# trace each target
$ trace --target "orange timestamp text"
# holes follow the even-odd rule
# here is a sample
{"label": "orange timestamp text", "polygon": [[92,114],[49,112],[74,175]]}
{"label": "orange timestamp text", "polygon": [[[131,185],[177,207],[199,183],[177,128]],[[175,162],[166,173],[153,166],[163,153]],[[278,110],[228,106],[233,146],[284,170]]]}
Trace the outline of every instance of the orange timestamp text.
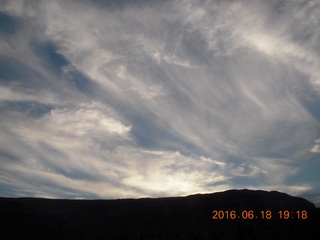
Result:
{"label": "orange timestamp text", "polygon": [[242,219],[246,220],[257,219],[265,219],[269,220],[274,218],[287,220],[288,219],[299,219],[306,220],[308,217],[308,213],[306,210],[292,211],[286,210],[282,210],[275,212],[268,210],[259,211],[247,210],[238,211],[234,210],[215,210],[211,213],[213,213],[212,219],[216,220],[231,219],[231,220],[236,219]]}

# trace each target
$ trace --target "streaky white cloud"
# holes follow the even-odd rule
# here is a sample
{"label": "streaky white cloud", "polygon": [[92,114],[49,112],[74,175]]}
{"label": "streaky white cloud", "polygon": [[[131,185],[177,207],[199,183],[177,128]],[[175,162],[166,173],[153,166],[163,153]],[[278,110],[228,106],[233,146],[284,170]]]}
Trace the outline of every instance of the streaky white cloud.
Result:
{"label": "streaky white cloud", "polygon": [[279,159],[273,158],[257,157],[254,159],[257,167],[262,170],[264,175],[266,178],[268,183],[272,185],[272,184],[276,184],[283,183],[283,182],[286,178],[295,174],[298,170],[298,168],[293,165],[291,160],[289,159]]}
{"label": "streaky white cloud", "polygon": [[316,139],[315,141],[315,145],[310,149],[311,152],[316,153],[320,153],[320,139]]}
{"label": "streaky white cloud", "polygon": [[[143,151],[135,149],[128,152],[126,148],[122,157],[124,159],[132,159],[128,163],[131,169],[130,174],[122,180],[126,185],[140,188],[149,193],[156,196],[184,195],[190,193],[205,192],[209,192],[214,190],[221,189],[227,185],[224,182],[230,177],[223,174],[226,169],[224,163],[200,156],[185,156],[178,152],[162,151]],[[209,187],[208,186],[216,183],[218,185]]]}
{"label": "streaky white cloud", "polygon": [[[320,61],[319,54],[317,54],[317,45],[313,42],[298,42],[295,38],[294,34],[296,33],[295,28],[301,28],[305,21],[310,21],[310,28],[313,28],[320,20],[316,13],[320,10],[320,5],[314,2],[312,5],[310,0],[310,4],[306,4],[303,10],[289,4],[285,3],[283,9],[285,13],[282,16],[283,18],[279,25],[268,26],[269,14],[262,13],[262,8],[255,7],[252,9],[241,6],[247,10],[240,11],[247,14],[257,22],[250,28],[240,23],[235,25],[235,30],[243,45],[258,51],[267,56],[273,58],[277,61],[283,62],[288,65],[309,76],[311,81],[314,85],[315,89],[319,90],[319,85],[320,73],[318,68]],[[319,29],[315,29],[311,34],[319,34]],[[273,9],[269,7],[268,11],[272,11]],[[256,13],[252,12],[257,9]],[[266,5],[263,5],[265,10]],[[313,9],[311,12],[307,11]],[[261,12],[263,17],[261,19]],[[257,6],[259,7],[263,4]]]}
{"label": "streaky white cloud", "polygon": [[245,32],[245,40],[255,49],[271,57],[275,57],[276,59],[285,63],[310,76],[311,83],[315,84],[315,88],[319,91],[320,77],[320,73],[317,66],[320,64],[320,59],[318,54],[316,54],[314,50],[308,49],[296,44],[289,40],[282,37],[276,36],[272,36],[264,34],[254,33],[251,35]]}
{"label": "streaky white cloud", "polygon": [[[70,197],[84,196],[91,196],[94,198],[115,198],[113,197],[121,198],[131,196],[136,197],[140,196],[136,192],[129,189],[124,193],[116,186],[106,181],[101,182],[95,181],[89,181],[86,179],[73,179],[65,176],[65,175],[54,172],[50,172],[43,170],[35,169],[30,166],[26,166],[12,165],[13,166],[6,165],[1,171],[1,182],[23,190],[18,196],[27,196],[56,198],[58,196],[64,196],[66,195]],[[15,174],[15,176],[9,176]]]}
{"label": "streaky white cloud", "polygon": [[13,90],[9,87],[0,86],[0,101],[3,102],[15,102],[19,101],[30,102],[35,102],[45,104],[58,104],[58,101],[56,101],[54,95],[50,93],[44,93],[46,92],[41,93],[37,93],[31,92],[27,93]]}
{"label": "streaky white cloud", "polygon": [[[48,4],[44,15],[46,23],[45,27],[47,36],[55,41],[58,45],[62,54],[67,57],[78,70],[97,82],[109,92],[126,100],[129,91],[135,92],[139,96],[144,99],[165,95],[162,89],[161,82],[155,83],[151,80],[149,76],[131,72],[127,70],[133,63],[130,59],[134,61],[140,58],[145,62],[144,58],[149,57],[158,63],[163,60],[177,65],[188,66],[187,62],[180,59],[171,53],[163,56],[161,43],[153,42],[157,40],[150,40],[141,36],[137,37],[135,33],[130,34],[130,19],[122,21],[119,14],[110,12],[95,10],[95,12],[90,11],[82,12],[77,4],[75,8],[80,10],[75,12],[74,9],[69,9],[71,3],[65,3],[67,7],[65,9],[63,4],[58,4],[55,2]],[[116,31],[114,25],[116,18],[119,18],[120,27],[128,30],[129,33],[123,34],[122,30]],[[81,16],[81,22],[86,22],[86,24],[79,23],[76,19]],[[60,14],[60,18],[56,18],[55,13]],[[97,26],[93,29],[89,26],[93,24]],[[101,22],[97,24],[98,17]],[[129,17],[124,14],[125,19]],[[70,22],[66,26],[65,22]],[[107,31],[111,30],[113,34]],[[124,48],[120,47],[124,44]]]}
{"label": "streaky white cloud", "polygon": [[[6,150],[10,152],[20,160],[13,162],[3,162],[0,181],[14,188],[23,189],[23,194],[37,196],[62,196],[66,195],[76,197],[81,195],[110,198],[145,196],[156,196],[185,195],[198,192],[206,192],[225,189],[227,185],[222,183],[229,178],[221,172],[227,171],[225,163],[201,156],[185,156],[178,152],[145,150],[132,147],[129,141],[118,141],[105,133],[103,137],[106,142],[99,142],[100,138],[95,136],[96,132],[85,128],[88,132],[79,134],[77,126],[73,127],[65,123],[61,129],[61,121],[51,121],[48,116],[36,121],[25,119],[23,125],[14,124],[17,128],[4,138],[11,141]],[[218,184],[213,187],[206,186],[214,183]],[[116,145],[110,148],[113,141]],[[18,147],[18,151],[12,151]]]}
{"label": "streaky white cloud", "polygon": [[[170,64],[172,64],[183,67],[192,68],[194,67],[186,60],[184,60],[178,57],[174,52],[170,51],[171,49],[165,50],[168,48],[167,43],[163,41],[161,43],[160,41],[156,39],[152,39],[144,38],[140,36],[133,36],[130,40],[134,42],[135,47],[137,47],[141,52],[141,50],[154,61],[158,64],[160,64],[163,62]],[[137,51],[136,54],[140,55],[142,53]]]}
{"label": "streaky white cloud", "polygon": [[90,131],[96,131],[102,134],[106,132],[113,134],[126,135],[130,131],[131,127],[123,125],[121,122],[112,118],[108,117],[101,112],[95,109],[85,108],[78,109],[57,109],[51,110],[50,114],[48,114],[40,120],[46,122],[46,124],[51,125],[51,124],[59,127],[59,132],[63,132],[67,134],[71,134],[76,136],[80,136],[85,135]]}
{"label": "streaky white cloud", "polygon": [[[36,148],[41,148],[40,143],[44,143],[48,146],[61,152],[71,156],[75,155],[81,148],[86,149],[90,152],[90,147],[94,147],[92,154],[94,154],[94,148],[99,146],[102,144],[107,144],[106,148],[113,148],[117,142],[125,142],[130,140],[130,134],[131,126],[126,126],[117,119],[118,115],[105,105],[94,102],[83,103],[73,107],[65,108],[57,108],[50,111],[41,117],[34,120],[28,118],[24,118],[25,124],[18,120],[17,122],[12,123],[8,122],[4,123],[10,127],[15,135],[17,135],[27,143]],[[15,124],[16,128],[12,128]]]}
{"label": "streaky white cloud", "polygon": [[[127,136],[130,128],[123,125],[118,121],[103,114],[95,104],[91,103],[84,106],[85,110],[64,110],[50,112],[41,118],[35,119],[25,116],[21,116],[13,121],[9,118],[20,116],[15,113],[9,113],[7,118],[2,118],[1,129],[1,146],[0,154],[5,153],[15,157],[15,161],[2,158],[0,183],[8,185],[15,189],[20,189],[20,194],[28,196],[51,196],[56,197],[71,196],[95,196],[100,198],[124,197],[119,177],[126,172],[126,168],[118,166],[122,163],[116,163],[109,152],[119,144],[128,141]],[[126,196],[138,196],[129,189],[125,191]],[[10,129],[7,134],[6,128]]]}
{"label": "streaky white cloud", "polygon": [[[278,61],[283,62],[309,76],[311,81],[316,89],[319,90],[319,85],[320,73],[318,67],[320,62],[318,44],[314,41],[319,35],[319,28],[317,28],[320,19],[319,17],[320,5],[314,1],[299,1],[303,7],[299,7],[297,3],[284,2],[281,10],[282,14],[276,16],[277,20],[270,19],[278,9],[275,9],[274,4],[269,4],[265,1],[258,1],[248,4],[248,1],[240,2],[235,1],[230,3],[205,1],[202,5],[188,1],[180,1],[176,10],[183,14],[185,21],[194,31],[198,31],[206,42],[209,50],[212,50],[215,55],[235,55],[240,51],[244,51],[243,47],[256,51],[272,59],[271,61]],[[306,34],[302,32],[307,30],[312,37],[311,41],[297,42],[295,35],[296,32]],[[273,25],[272,21],[277,21]],[[302,39],[307,39],[304,35]]]}
{"label": "streaky white cloud", "polygon": [[0,86],[0,100],[3,101],[34,101],[35,99],[36,98],[31,95],[29,95],[22,93],[17,93],[13,92],[10,88]]}

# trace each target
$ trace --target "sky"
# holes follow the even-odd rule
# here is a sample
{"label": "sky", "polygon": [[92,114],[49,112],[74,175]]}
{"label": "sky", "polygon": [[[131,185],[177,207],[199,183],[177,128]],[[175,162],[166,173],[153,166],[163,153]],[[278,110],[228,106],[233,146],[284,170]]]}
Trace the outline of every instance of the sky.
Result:
{"label": "sky", "polygon": [[43,1],[1,0],[0,5],[0,197],[32,197],[86,199],[103,199],[177,196],[237,189],[256,189],[281,191],[296,196],[305,196],[320,205],[320,1],[292,0],[263,0],[221,1],[169,0],[165,1],[129,0],[113,1],[91,0]]}

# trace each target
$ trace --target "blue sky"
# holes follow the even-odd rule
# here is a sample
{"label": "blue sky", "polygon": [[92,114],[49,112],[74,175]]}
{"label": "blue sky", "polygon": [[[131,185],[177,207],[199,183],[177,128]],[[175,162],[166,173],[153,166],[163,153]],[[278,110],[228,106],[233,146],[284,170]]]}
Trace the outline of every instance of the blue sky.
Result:
{"label": "blue sky", "polygon": [[20,197],[24,196],[58,198],[124,198],[177,196],[218,191],[236,188],[275,190],[306,197],[319,203],[320,183],[320,106],[320,1],[187,1],[14,1],[2,1],[0,7],[0,196]]}

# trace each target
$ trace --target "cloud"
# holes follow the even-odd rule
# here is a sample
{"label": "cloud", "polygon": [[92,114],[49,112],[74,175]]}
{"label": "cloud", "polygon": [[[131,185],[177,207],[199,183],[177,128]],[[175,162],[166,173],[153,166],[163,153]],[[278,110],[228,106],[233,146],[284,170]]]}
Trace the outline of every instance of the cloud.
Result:
{"label": "cloud", "polygon": [[125,126],[118,121],[112,118],[107,117],[103,113],[96,109],[92,109],[92,107],[82,106],[81,108],[76,110],[62,109],[55,109],[50,112],[50,115],[46,115],[41,121],[46,122],[46,125],[52,125],[61,127],[57,131],[61,133],[70,134],[74,136],[80,136],[90,134],[89,130],[90,131],[96,131],[101,134],[106,133],[125,135],[130,131],[130,127]]}
{"label": "cloud", "polygon": [[[132,167],[136,172],[130,174],[124,181],[128,186],[132,185],[140,188],[150,193],[154,193],[158,196],[165,195],[182,195],[188,192],[194,193],[199,192],[206,192],[211,191],[207,188],[206,184],[221,183],[229,178],[221,174],[224,168],[224,164],[214,160],[200,156],[184,156],[178,152],[168,152],[170,151],[162,152],[148,151],[142,152],[134,150],[137,152],[130,154],[131,158],[139,157],[145,161],[142,165]],[[140,161],[131,161],[135,164]]]}
{"label": "cloud", "polygon": [[286,178],[290,176],[295,174],[298,170],[296,166],[292,166],[292,162],[288,159],[265,158],[255,158],[256,163],[258,168],[263,170],[263,174],[265,175],[266,180],[270,185],[275,184],[283,183]]}
{"label": "cloud", "polygon": [[316,144],[309,150],[314,153],[319,153],[320,151],[320,139],[318,139],[316,140],[315,141]]}
{"label": "cloud", "polygon": [[55,97],[50,94],[41,93],[39,94],[32,94],[32,92],[28,93],[14,91],[13,92],[11,88],[5,87],[0,86],[0,101],[3,102],[35,102],[45,104],[53,104],[57,103],[54,98]]}
{"label": "cloud", "polygon": [[[252,50],[257,52],[268,58],[273,58],[272,61],[280,61],[310,76],[311,81],[317,90],[319,90],[319,81],[320,77],[318,68],[319,62],[318,46],[315,40],[319,34],[319,30],[316,26],[319,21],[319,4],[315,1],[297,1],[293,4],[290,2],[284,2],[280,4],[263,1],[257,1],[249,6],[244,2],[235,2],[225,3],[217,1],[213,3],[206,1],[201,5],[187,1],[183,1],[177,8],[183,15],[186,19],[186,24],[196,31],[199,31],[202,37],[206,42],[209,49],[217,55],[234,55],[240,51],[245,51]],[[281,14],[275,14],[281,10]]]}
{"label": "cloud", "polygon": [[[9,161],[3,162],[1,173],[1,183],[10,185],[15,188],[22,189],[25,195],[32,194],[36,196],[66,196],[75,197],[79,196],[112,197],[157,196],[187,194],[191,192],[208,191],[204,186],[207,181],[211,183],[227,179],[221,175],[220,170],[225,164],[208,158],[200,157],[186,157],[177,152],[163,151],[148,151],[137,148],[132,148],[124,130],[129,129],[117,126],[114,130],[122,130],[117,132],[110,132],[102,123],[99,129],[99,124],[91,125],[92,111],[85,117],[77,118],[77,114],[73,114],[72,124],[66,124],[70,119],[68,114],[48,113],[35,124],[29,119],[23,119],[23,125],[15,123],[16,129],[9,135],[3,135],[2,143],[11,139],[11,144],[5,149],[17,158],[16,162]],[[215,167],[209,171],[210,166]],[[18,151],[13,150],[18,146]],[[204,171],[208,173],[203,175]]]}
{"label": "cloud", "polygon": [[318,153],[319,123],[316,110],[318,105],[319,55],[318,4],[312,1],[305,3],[285,1],[281,3],[258,1],[253,3],[232,1],[195,1],[158,1],[148,4],[96,5],[87,1],[39,1],[5,1],[0,7],[11,19],[19,19],[20,27],[10,36],[17,41],[1,40],[0,79],[0,128],[1,184],[24,194],[37,196],[104,197],[169,196],[221,190],[234,187],[271,189],[275,188],[292,193],[312,191],[315,187],[307,176],[289,184],[288,179],[309,168],[310,152]]}

